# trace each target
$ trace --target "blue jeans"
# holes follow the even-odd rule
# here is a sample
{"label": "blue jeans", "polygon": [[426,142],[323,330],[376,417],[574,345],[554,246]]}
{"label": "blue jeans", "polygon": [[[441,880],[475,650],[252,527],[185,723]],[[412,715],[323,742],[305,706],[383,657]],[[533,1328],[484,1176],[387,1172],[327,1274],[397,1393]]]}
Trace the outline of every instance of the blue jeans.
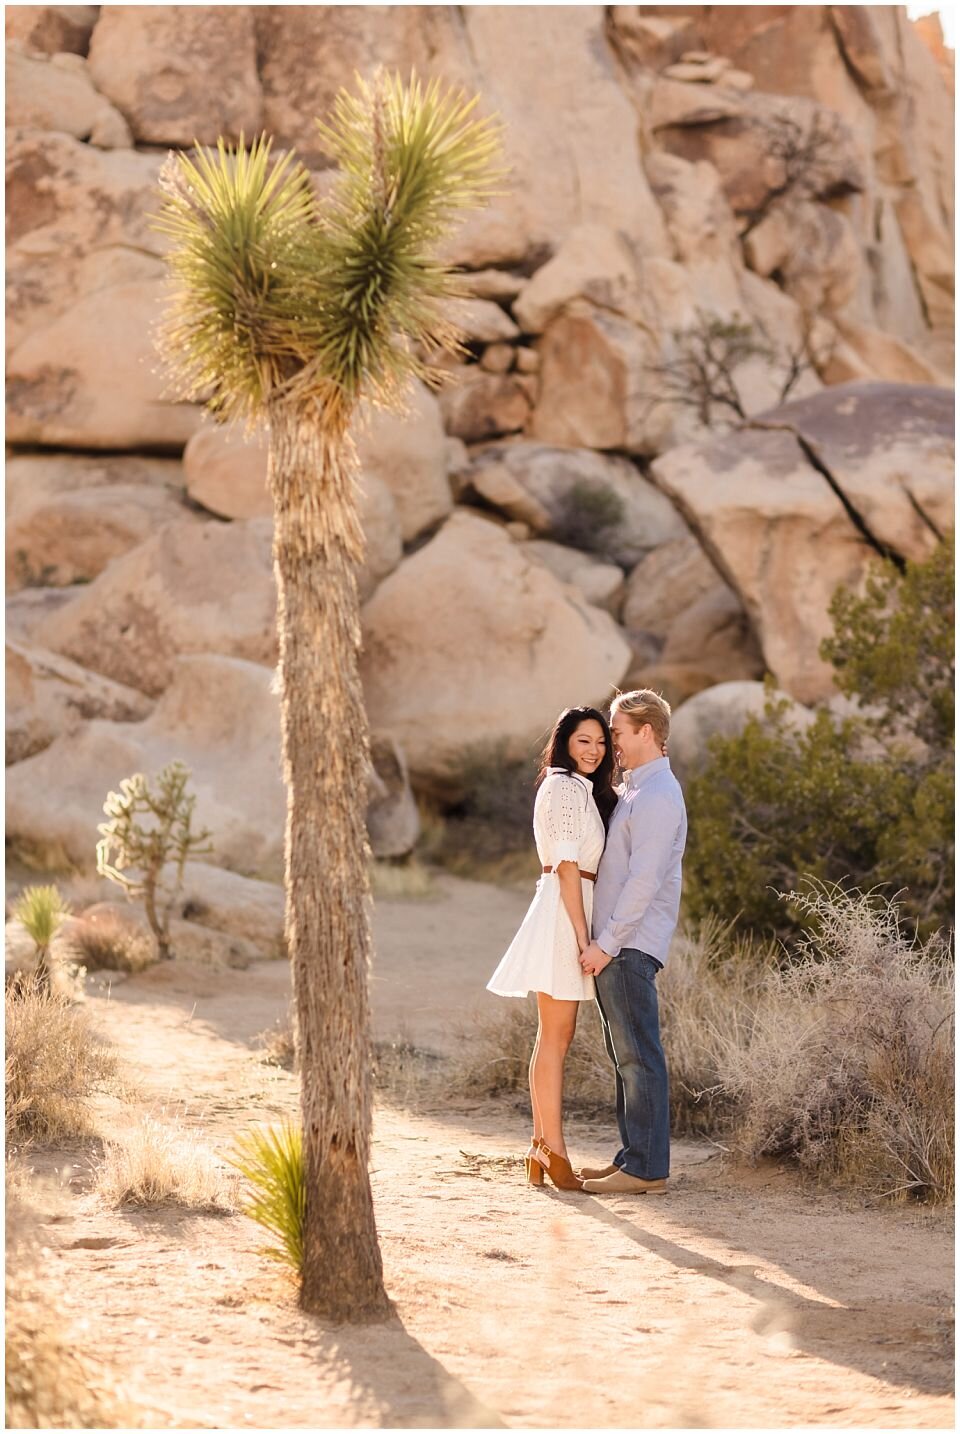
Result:
{"label": "blue jeans", "polygon": [[666,1178],[669,1174],[669,1094],[666,1064],[660,1039],[658,1004],[655,979],[661,964],[647,953],[625,947],[595,978],[596,999],[600,1013],[606,1049],[616,1068],[616,1101],[621,1147],[613,1162],[631,1175],[650,1180]]}

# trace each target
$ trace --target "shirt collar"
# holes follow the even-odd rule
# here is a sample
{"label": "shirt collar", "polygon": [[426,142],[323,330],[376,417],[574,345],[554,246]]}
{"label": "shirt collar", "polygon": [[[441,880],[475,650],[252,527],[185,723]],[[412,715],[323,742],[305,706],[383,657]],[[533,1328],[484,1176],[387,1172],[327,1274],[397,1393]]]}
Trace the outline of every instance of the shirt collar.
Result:
{"label": "shirt collar", "polygon": [[629,789],[636,789],[649,779],[655,772],[666,769],[671,770],[668,756],[661,756],[632,770],[626,776],[624,786]]}

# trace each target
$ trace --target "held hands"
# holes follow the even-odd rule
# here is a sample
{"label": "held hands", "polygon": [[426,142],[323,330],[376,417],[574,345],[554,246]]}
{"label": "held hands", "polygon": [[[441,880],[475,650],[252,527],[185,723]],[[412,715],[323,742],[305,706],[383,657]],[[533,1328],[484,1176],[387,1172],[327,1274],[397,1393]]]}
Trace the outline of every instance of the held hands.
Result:
{"label": "held hands", "polygon": [[581,951],[580,963],[585,975],[596,975],[606,967],[613,958],[603,951],[596,942],[592,941]]}

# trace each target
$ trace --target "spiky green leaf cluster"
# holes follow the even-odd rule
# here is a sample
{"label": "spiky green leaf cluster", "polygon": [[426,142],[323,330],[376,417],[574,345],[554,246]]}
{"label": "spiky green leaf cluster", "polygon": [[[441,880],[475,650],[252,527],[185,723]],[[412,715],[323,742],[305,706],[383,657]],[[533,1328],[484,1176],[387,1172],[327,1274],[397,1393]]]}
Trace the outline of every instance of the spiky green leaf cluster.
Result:
{"label": "spiky green leaf cluster", "polygon": [[477,101],[441,86],[380,76],[371,85],[358,78],[356,94],[340,91],[320,138],[340,170],[329,196],[319,200],[306,170],[289,154],[273,161],[270,140],[260,137],[248,153],[219,144],[215,151],[198,148],[195,158],[172,154],[161,178],[166,200],[157,225],[174,241],[168,260],[175,294],[159,341],[185,397],[200,399],[223,418],[257,419],[276,401],[290,399],[344,420],[362,396],[389,403],[411,375],[427,377],[422,351],[456,346],[457,333],[444,314],[444,301],[463,292],[456,273],[437,257],[437,247],[462,212],[488,200],[498,180],[499,125],[474,116]]}
{"label": "spiky green leaf cluster", "polygon": [[21,893],[14,907],[14,915],[21,923],[33,941],[38,951],[43,952],[47,951],[64,920],[70,913],[70,907],[55,885],[30,886]]}
{"label": "spiky green leaf cluster", "polygon": [[270,1232],[278,1243],[262,1250],[270,1257],[291,1265],[298,1273],[302,1270],[306,1200],[306,1180],[301,1129],[288,1121],[279,1127],[255,1128],[237,1138],[231,1163],[249,1182],[252,1194],[242,1207],[247,1215]]}

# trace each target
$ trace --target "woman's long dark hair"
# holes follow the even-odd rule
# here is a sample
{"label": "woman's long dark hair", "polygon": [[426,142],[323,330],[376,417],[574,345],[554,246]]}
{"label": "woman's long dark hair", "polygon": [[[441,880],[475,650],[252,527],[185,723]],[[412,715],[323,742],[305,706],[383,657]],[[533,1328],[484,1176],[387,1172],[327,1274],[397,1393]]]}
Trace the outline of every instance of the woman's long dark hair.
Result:
{"label": "woman's long dark hair", "polygon": [[[556,767],[584,777],[592,782],[595,801],[606,829],[618,799],[613,787],[615,764],[611,733],[606,719],[596,708],[585,706],[566,708],[559,716],[541,754],[538,783],[543,780],[548,768]],[[604,757],[593,775],[579,773],[568,749],[569,740],[579,725],[586,720],[594,720],[601,726],[604,737]]]}

